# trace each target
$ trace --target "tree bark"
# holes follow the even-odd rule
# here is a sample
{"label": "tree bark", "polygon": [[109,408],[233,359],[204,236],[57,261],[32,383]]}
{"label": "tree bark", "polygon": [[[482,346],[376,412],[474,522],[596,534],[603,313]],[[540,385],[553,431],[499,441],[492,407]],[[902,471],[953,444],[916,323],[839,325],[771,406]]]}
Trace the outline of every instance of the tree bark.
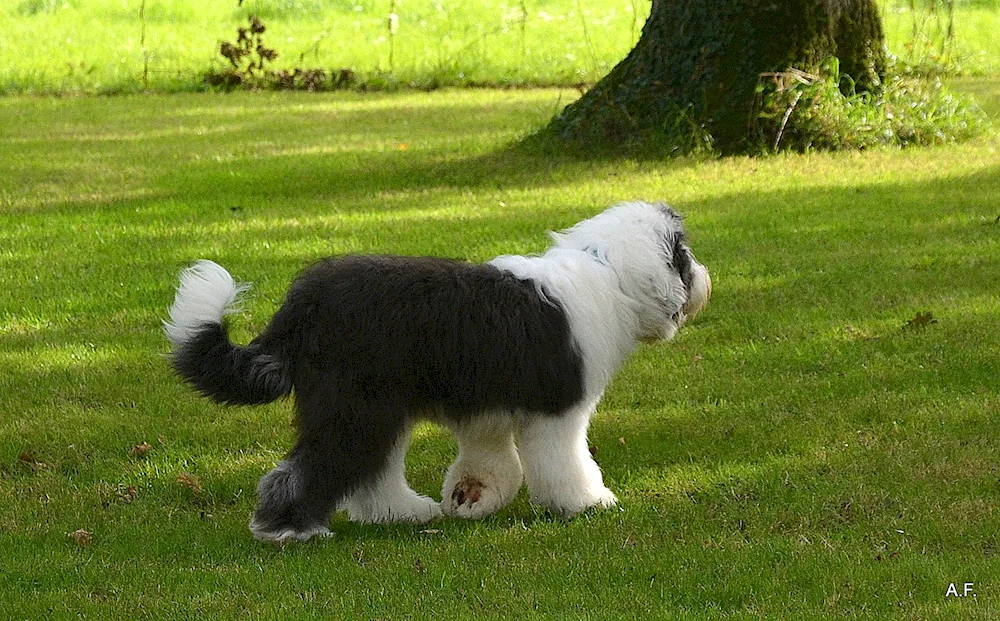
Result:
{"label": "tree bark", "polygon": [[878,92],[885,74],[886,62],[883,31],[875,0],[653,0],[651,13],[632,52],[585,95],[558,115],[534,139],[576,150],[666,154],[689,151],[708,143],[723,154],[757,150],[752,130],[761,74],[794,68],[811,72],[830,57],[838,57],[841,74],[851,78],[841,82],[842,90]]}

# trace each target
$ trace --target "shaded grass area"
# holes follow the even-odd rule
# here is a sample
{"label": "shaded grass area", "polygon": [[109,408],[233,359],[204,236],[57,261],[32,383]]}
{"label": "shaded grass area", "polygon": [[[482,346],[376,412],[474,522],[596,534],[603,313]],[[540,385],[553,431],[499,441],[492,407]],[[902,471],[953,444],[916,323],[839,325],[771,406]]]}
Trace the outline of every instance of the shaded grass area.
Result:
{"label": "shaded grass area", "polygon": [[[378,95],[197,95],[103,99],[0,99],[0,309],[0,616],[144,618],[613,618],[995,618],[998,610],[998,421],[1000,223],[1000,158],[992,135],[959,147],[752,159],[597,162],[534,158],[502,150],[503,145],[542,124],[570,92],[481,92]],[[255,287],[232,332],[243,343],[263,327],[295,273],[309,260],[341,251],[428,254],[484,260],[501,253],[541,251],[547,230],[569,225],[614,201],[633,197],[668,200],[686,215],[693,249],[712,271],[716,289],[709,309],[672,344],[641,348],[611,386],[590,431],[597,459],[623,507],[564,522],[530,506],[524,494],[497,515],[477,523],[445,519],[430,526],[356,526],[336,517],[333,539],[279,549],[256,544],[247,531],[256,482],[292,442],[290,405],[223,409],[200,400],[173,378],[160,355],[167,347],[159,330],[180,269],[199,257],[215,259]],[[455,445],[446,433],[427,425],[418,430],[407,462],[415,489],[436,496]],[[996,114],[999,89],[989,81],[959,83]],[[976,599],[945,598],[952,583],[976,582]],[[902,328],[920,312],[930,312],[937,322],[911,331]],[[82,528],[93,538],[67,537]]]}

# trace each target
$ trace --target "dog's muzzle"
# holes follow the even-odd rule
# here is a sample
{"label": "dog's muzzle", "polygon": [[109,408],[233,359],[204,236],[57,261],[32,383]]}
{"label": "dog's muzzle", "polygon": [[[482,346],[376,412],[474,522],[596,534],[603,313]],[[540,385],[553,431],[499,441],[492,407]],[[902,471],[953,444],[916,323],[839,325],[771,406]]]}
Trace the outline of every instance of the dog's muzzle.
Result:
{"label": "dog's muzzle", "polygon": [[692,262],[692,283],[688,294],[688,298],[681,311],[673,317],[679,329],[689,318],[702,311],[707,304],[711,296],[712,285],[710,275],[707,269],[699,263]]}

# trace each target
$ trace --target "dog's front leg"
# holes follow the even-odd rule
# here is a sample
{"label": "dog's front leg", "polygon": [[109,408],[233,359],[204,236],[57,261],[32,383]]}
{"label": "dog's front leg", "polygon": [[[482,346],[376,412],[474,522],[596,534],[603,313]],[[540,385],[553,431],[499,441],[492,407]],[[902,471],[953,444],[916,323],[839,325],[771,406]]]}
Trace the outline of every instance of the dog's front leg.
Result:
{"label": "dog's front leg", "polygon": [[521,464],[514,441],[514,423],[511,415],[481,415],[477,418],[450,425],[459,442],[459,455],[448,471],[444,482],[442,494],[442,508],[445,514],[465,518],[476,519],[492,513],[503,507],[515,497],[521,487],[523,479]]}

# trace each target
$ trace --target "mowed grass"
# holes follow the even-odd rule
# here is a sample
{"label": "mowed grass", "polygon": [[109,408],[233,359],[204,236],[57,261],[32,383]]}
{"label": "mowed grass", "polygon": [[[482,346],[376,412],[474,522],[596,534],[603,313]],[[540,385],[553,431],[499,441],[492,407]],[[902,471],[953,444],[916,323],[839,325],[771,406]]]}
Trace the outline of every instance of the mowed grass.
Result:
{"label": "mowed grass", "polygon": [[[149,89],[161,91],[204,90],[203,74],[229,65],[218,53],[220,41],[233,41],[248,14],[259,14],[269,28],[264,40],[280,54],[273,68],[352,69],[365,86],[378,88],[483,85],[573,85],[596,82],[626,55],[637,39],[650,9],[649,0],[522,0],[515,2],[420,0],[354,0],[345,3],[322,0],[245,0],[240,7],[235,0],[11,0],[0,7],[0,93],[122,93]],[[950,23],[941,3],[880,0],[889,50],[907,63],[925,67],[938,65],[972,75],[1000,74],[1000,11],[995,0],[958,2],[953,22],[955,39],[942,47]]]}
{"label": "mowed grass", "polygon": [[[1000,296],[1000,157],[993,135],[962,146],[750,159],[598,162],[544,160],[504,150],[505,144],[536,127],[576,95],[558,91],[450,91],[375,95],[244,94],[0,100],[0,596],[1,618],[421,619],[518,618],[995,618],[1000,610],[1000,384]],[[218,261],[255,286],[233,328],[242,343],[264,326],[298,269],[315,258],[342,252],[429,254],[472,259],[544,250],[547,230],[565,227],[619,199],[666,199],[685,214],[693,249],[714,275],[711,306],[672,343],[640,348],[610,387],[591,428],[590,444],[622,507],[563,521],[531,506],[523,492],[509,507],[479,522],[444,519],[429,526],[358,526],[336,516],[333,538],[280,548],[255,543],[247,529],[256,483],[292,443],[291,404],[226,409],[200,399],[170,374],[161,327],[180,269],[199,257]],[[438,498],[444,471],[457,450],[449,435],[430,425],[419,428],[408,458],[409,481],[420,491]],[[995,81],[968,84],[995,113],[1000,94]],[[950,584],[974,583],[975,598],[946,597]],[[931,313],[935,322],[904,330],[920,313]]]}

